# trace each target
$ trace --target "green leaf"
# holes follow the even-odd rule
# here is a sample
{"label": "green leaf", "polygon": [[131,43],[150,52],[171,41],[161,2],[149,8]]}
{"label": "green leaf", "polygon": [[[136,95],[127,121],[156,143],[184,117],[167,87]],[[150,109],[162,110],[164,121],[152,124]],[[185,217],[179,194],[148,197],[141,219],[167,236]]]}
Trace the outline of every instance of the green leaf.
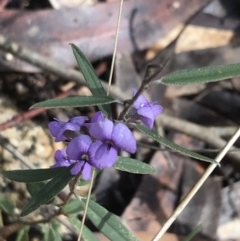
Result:
{"label": "green leaf", "polygon": [[46,241],[54,241],[52,240],[57,241],[62,241],[62,240],[58,232],[56,232],[54,228],[53,229],[52,224],[49,229],[48,237],[47,237]]}
{"label": "green leaf", "polygon": [[57,168],[39,169],[26,170],[22,170],[4,171],[3,174],[4,176],[11,180],[15,181],[28,183],[29,182],[39,182],[48,180],[56,176],[60,173],[64,171],[67,168],[65,167],[61,167]]}
{"label": "green leaf", "polygon": [[119,170],[128,172],[132,173],[141,174],[152,174],[156,172],[155,168],[148,164],[142,162],[135,159],[130,158],[126,157],[121,157],[119,156],[116,163],[115,163],[113,167]]}
{"label": "green leaf", "polygon": [[12,200],[8,197],[0,193],[0,209],[2,209],[5,213],[12,214],[13,214],[15,205],[14,204]]}
{"label": "green leaf", "polygon": [[64,213],[64,214],[68,215],[73,214],[77,214],[84,210],[82,204],[78,199],[73,199],[75,200],[72,200],[65,205],[63,209]]}
{"label": "green leaf", "polygon": [[[97,237],[84,225],[82,235],[82,239],[83,237],[84,241],[99,241]],[[69,218],[69,219],[73,226],[76,230],[78,232],[80,230],[81,222],[76,216],[71,215]]]}
{"label": "green leaf", "polygon": [[148,128],[143,125],[136,125],[135,127],[139,130],[144,133],[148,136],[154,140],[171,149],[182,154],[199,160],[208,162],[212,163],[216,163],[213,159],[203,156],[194,152],[188,150],[178,145],[163,137],[159,135],[153,131],[149,130]]}
{"label": "green leaf", "polygon": [[177,71],[169,74],[163,77],[160,81],[162,83],[166,85],[187,85],[191,84],[204,83],[217,81],[227,79],[234,77],[239,77],[240,75],[240,63],[236,63],[238,64],[232,64],[220,66],[208,67],[190,70]]}
{"label": "green leaf", "polygon": [[21,229],[18,233],[17,238],[16,236],[16,241],[29,241],[28,230],[29,232],[29,226],[25,226],[25,227]]}
{"label": "green leaf", "polygon": [[[118,241],[136,241],[138,240],[122,223],[118,217],[107,210],[95,202],[90,200],[87,212],[87,216],[96,227],[107,237],[111,240]],[[85,207],[86,201],[87,200],[83,199],[82,198],[82,202]]]}
{"label": "green leaf", "polygon": [[45,228],[44,237],[44,241],[60,241],[62,240],[58,232],[56,232],[52,226],[51,224],[50,227]]}
{"label": "green leaf", "polygon": [[[26,186],[27,190],[31,196],[32,197],[33,197],[47,184],[44,182],[38,182],[36,183],[26,183]],[[48,204],[52,203],[54,202],[54,198],[52,199],[45,204]]]}
{"label": "green leaf", "polygon": [[202,227],[202,224],[200,224],[184,239],[184,241],[188,241],[192,240],[193,237],[199,232]]}
{"label": "green leaf", "polygon": [[[93,67],[84,54],[76,45],[72,44],[71,45],[72,49],[75,57],[77,61],[79,67],[87,83],[89,88],[94,96],[106,96],[106,92],[101,82],[96,74],[94,69]],[[99,108],[105,115],[107,115],[111,113],[111,109],[109,105],[105,106],[104,107],[100,105]]]}
{"label": "green leaf", "polygon": [[26,186],[27,190],[32,197],[38,193],[38,192],[47,184],[43,182],[38,182],[36,183],[26,183]]}
{"label": "green leaf", "polygon": [[64,171],[60,173],[47,183],[28,203],[23,209],[21,213],[21,216],[25,216],[39,208],[42,205],[46,203],[52,199],[55,196],[71,181],[74,176],[71,175],[70,170],[73,166],[69,166],[69,167],[64,169]]}
{"label": "green leaf", "polygon": [[104,105],[116,102],[116,100],[111,97],[107,96],[71,96],[73,97],[59,98],[46,100],[35,104],[36,105],[31,106],[30,109],[37,108],[56,108],[75,107],[84,107],[89,106]]}

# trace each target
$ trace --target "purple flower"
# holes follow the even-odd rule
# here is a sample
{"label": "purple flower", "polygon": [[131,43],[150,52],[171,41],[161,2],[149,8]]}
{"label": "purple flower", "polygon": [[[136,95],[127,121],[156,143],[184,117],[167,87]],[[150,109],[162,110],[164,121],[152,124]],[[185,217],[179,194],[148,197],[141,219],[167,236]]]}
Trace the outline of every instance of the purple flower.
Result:
{"label": "purple flower", "polygon": [[68,145],[66,152],[70,160],[74,160],[75,164],[70,171],[72,175],[76,175],[80,172],[82,172],[82,176],[84,180],[89,180],[91,177],[91,172],[92,166],[96,166],[94,165],[95,161],[95,153],[96,151],[102,143],[99,141],[93,142],[91,138],[87,135],[82,134],[72,139]]}
{"label": "purple flower", "polygon": [[67,167],[74,163],[74,161],[73,160],[69,160],[68,158],[65,150],[58,150],[55,152],[55,156],[54,156],[56,163],[50,167],[52,168],[59,167],[63,167],[63,166]]}
{"label": "purple flower", "polygon": [[76,132],[80,131],[81,126],[83,125],[88,118],[84,116],[78,116],[70,119],[69,121],[65,122],[59,120],[55,118],[54,121],[50,122],[48,126],[51,133],[55,139],[56,142],[63,141],[69,139],[66,135],[66,131]]}
{"label": "purple flower", "polygon": [[[133,108],[131,109],[129,114],[132,118],[141,120],[149,129],[152,129],[153,127],[154,121],[155,119],[163,110],[162,106],[157,104],[153,102],[151,103],[142,95],[140,95],[134,103],[133,106]],[[137,89],[133,89],[133,96],[137,93]]]}
{"label": "purple flower", "polygon": [[102,168],[110,167],[116,162],[117,158],[117,154],[118,148],[120,148],[126,151],[131,153],[135,153],[136,149],[136,141],[131,131],[126,125],[122,123],[118,123],[114,125],[114,123],[108,119],[104,117],[103,113],[99,111],[94,116],[91,120],[91,123],[85,125],[89,128],[89,132],[91,136],[98,140],[102,142],[96,151],[94,160],[92,161],[93,165],[99,169],[104,169]]}

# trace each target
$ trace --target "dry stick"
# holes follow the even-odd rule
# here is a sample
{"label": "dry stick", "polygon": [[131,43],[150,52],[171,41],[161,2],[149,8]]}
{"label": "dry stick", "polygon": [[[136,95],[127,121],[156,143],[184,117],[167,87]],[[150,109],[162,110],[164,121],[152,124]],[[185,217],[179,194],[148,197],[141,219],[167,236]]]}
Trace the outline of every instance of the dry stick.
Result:
{"label": "dry stick", "polygon": [[[157,118],[158,125],[159,124],[163,126],[186,134],[196,138],[205,142],[214,147],[219,148],[221,149],[226,143],[226,141],[218,136],[217,135],[213,135],[211,131],[210,132],[211,128],[207,128],[190,122],[185,120],[180,119],[175,117],[172,117],[163,113]],[[240,165],[240,155],[231,152],[226,155],[233,160],[235,163],[236,168],[240,168],[239,163]]]}
{"label": "dry stick", "polygon": [[[77,71],[73,69],[66,68],[66,67],[53,61],[52,60],[37,53],[26,48],[24,48],[20,46],[16,43],[7,39],[4,35],[0,34],[0,50],[11,53],[16,57],[29,63],[41,69],[67,80],[71,80],[81,84],[86,84],[86,82],[81,72]],[[126,97],[126,94],[121,92],[121,91],[118,87],[114,86],[112,86],[111,93],[111,95],[117,98],[121,99]],[[105,82],[102,82],[103,87],[107,90],[108,86]]]}
{"label": "dry stick", "polygon": [[130,110],[134,103],[142,93],[142,92],[148,88],[150,82],[163,70],[166,65],[168,61],[168,58],[163,64],[158,66],[158,69],[154,71],[150,76],[149,73],[152,67],[152,65],[149,65],[146,71],[144,80],[143,80],[141,85],[137,92],[136,93],[131,100],[129,100],[126,104],[124,108],[120,114],[118,118],[118,120],[123,120]]}
{"label": "dry stick", "polygon": [[17,149],[15,149],[13,145],[9,143],[10,142],[6,139],[8,138],[6,138],[1,135],[0,136],[0,145],[8,151],[15,157],[21,161],[24,165],[30,169],[35,169],[35,166],[29,162],[27,158],[20,153]]}
{"label": "dry stick", "polygon": [[[109,95],[110,90],[112,81],[113,70],[116,56],[117,45],[118,41],[118,37],[120,24],[121,16],[122,12],[123,0],[121,0],[120,3],[119,13],[117,25],[116,34],[115,38],[114,51],[112,59],[111,68],[108,85],[107,95]],[[87,212],[88,206],[90,199],[92,189],[94,180],[95,173],[95,169],[93,167],[92,178],[91,176],[91,181],[87,198],[86,205],[84,210],[84,214],[82,220],[80,229],[78,239],[78,241],[80,241],[82,234],[84,224]]]}
{"label": "dry stick", "polygon": [[[25,121],[26,120],[30,119],[45,112],[48,109],[40,108],[38,109],[32,109],[25,112],[21,114],[15,115],[12,119],[0,124],[0,131],[2,131],[8,128],[13,127]],[[67,91],[61,93],[55,97],[53,98],[61,98],[66,97],[72,94],[73,93],[71,90],[67,90]]]}
{"label": "dry stick", "polygon": [[111,65],[109,80],[108,85],[107,95],[109,95],[110,90],[112,81],[114,65],[115,63],[117,47],[118,42],[118,38],[120,26],[121,16],[122,14],[123,0],[120,1],[119,14],[118,19],[116,32],[115,39],[114,49]]}
{"label": "dry stick", "polygon": [[195,185],[189,192],[187,195],[178,206],[177,208],[161,229],[157,234],[152,240],[153,241],[158,241],[168,229],[187,205],[206,180],[212,172],[218,165],[223,158],[235,142],[239,137],[240,135],[240,128],[238,128],[238,129],[231,139],[228,142],[221,152],[218,155],[215,159],[216,163],[212,163],[206,170],[205,172],[199,180]]}
{"label": "dry stick", "polygon": [[83,216],[80,229],[78,239],[77,241],[80,241],[81,239],[83,229],[85,220],[86,218],[87,211],[90,199],[92,189],[94,180],[95,172],[95,168],[93,168],[92,176],[90,184],[87,198],[85,207]]}

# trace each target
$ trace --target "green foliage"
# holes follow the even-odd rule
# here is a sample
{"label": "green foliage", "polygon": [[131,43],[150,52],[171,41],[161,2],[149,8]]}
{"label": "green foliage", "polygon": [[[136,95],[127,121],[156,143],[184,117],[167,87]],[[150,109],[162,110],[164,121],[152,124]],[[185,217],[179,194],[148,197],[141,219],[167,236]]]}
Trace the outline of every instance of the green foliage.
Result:
{"label": "green foliage", "polygon": [[39,182],[35,183],[26,183],[26,186],[27,190],[32,197],[38,193],[46,184],[43,182]]}
{"label": "green foliage", "polygon": [[66,215],[77,214],[78,214],[82,211],[84,210],[84,209],[81,203],[78,199],[75,199],[70,201],[64,206],[63,210]]}
{"label": "green foliage", "polygon": [[70,170],[72,166],[69,167],[64,169],[64,171],[60,173],[60,174],[56,176],[50,181],[34,196],[32,198],[29,202],[23,209],[22,211],[21,216],[25,216],[39,208],[41,205],[45,204],[58,194],[72,179],[73,177],[70,172]]}
{"label": "green foliage", "polygon": [[[72,49],[75,57],[77,61],[79,67],[86,81],[89,88],[94,96],[106,96],[106,92],[103,87],[101,82],[96,74],[94,69],[91,64],[83,53],[76,45],[72,44],[71,45]],[[111,114],[111,109],[109,105],[104,106],[98,105],[99,108],[106,116]]]}
{"label": "green foliage", "polygon": [[126,157],[123,157],[119,156],[116,163],[115,163],[113,167],[119,170],[128,172],[138,174],[152,174],[156,172],[155,168],[148,164],[142,162],[135,159],[130,158]]}
{"label": "green foliage", "polygon": [[71,97],[61,98],[46,100],[33,105],[30,109],[37,108],[56,108],[75,107],[84,107],[89,106],[104,105],[116,102],[112,97],[106,96],[73,96]]}
{"label": "green foliage", "polygon": [[17,241],[29,241],[28,230],[29,232],[29,226],[26,226],[20,230],[17,235],[16,240]]}
{"label": "green foliage", "polygon": [[233,77],[239,77],[240,75],[240,63],[236,63],[238,64],[232,64],[220,66],[214,66],[189,70],[176,71],[165,76],[160,80],[160,82],[166,85],[187,85],[191,84],[204,83],[217,81],[227,79],[229,79]]}
{"label": "green foliage", "polygon": [[178,145],[163,137],[159,135],[153,131],[149,130],[148,128],[143,125],[136,125],[135,127],[139,130],[144,133],[151,138],[156,141],[169,148],[178,152],[182,154],[199,160],[208,162],[213,163],[215,163],[216,162],[212,159],[199,154],[188,150]]}
{"label": "green foliage", "polygon": [[62,172],[67,168],[65,167],[60,167],[58,168],[39,169],[26,170],[22,170],[4,171],[3,174],[4,176],[13,181],[23,182],[27,183],[32,182],[40,182],[48,180],[56,176]]}
{"label": "green foliage", "polygon": [[[84,225],[82,235],[82,239],[83,237],[84,241],[99,241],[95,235]],[[76,230],[77,231],[79,231],[80,230],[81,222],[76,216],[72,215],[69,217],[70,221]]]}
{"label": "green foliage", "polygon": [[14,204],[12,200],[8,197],[0,193],[0,209],[4,211],[4,212],[9,214],[13,214],[15,205]]}
{"label": "green foliage", "polygon": [[62,241],[60,234],[59,234],[53,226],[51,223],[50,225],[44,228],[44,241]]}
{"label": "green foliage", "polygon": [[[118,241],[137,241],[138,239],[122,224],[120,219],[115,215],[108,211],[104,208],[95,202],[90,200],[87,212],[87,216],[96,227],[107,237],[111,240]],[[86,200],[82,199],[81,203],[82,202],[85,207],[86,205]]]}

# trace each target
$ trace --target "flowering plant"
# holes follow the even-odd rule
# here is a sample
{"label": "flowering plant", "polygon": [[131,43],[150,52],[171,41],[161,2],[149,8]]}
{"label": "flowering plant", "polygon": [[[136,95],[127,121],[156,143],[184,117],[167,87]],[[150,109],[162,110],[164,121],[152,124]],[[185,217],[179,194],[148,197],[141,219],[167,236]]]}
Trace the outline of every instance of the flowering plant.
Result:
{"label": "flowering plant", "polygon": [[[50,131],[56,142],[65,142],[68,147],[56,151],[55,156],[55,164],[46,169],[23,170],[7,171],[2,174],[14,181],[25,182],[33,191],[31,192],[32,198],[22,210],[21,216],[25,216],[36,210],[45,204],[49,204],[54,197],[57,196],[62,199],[63,203],[54,204],[56,211],[41,222],[51,221],[58,218],[58,215],[63,214],[69,217],[74,223],[79,222],[76,215],[84,210],[83,218],[87,215],[94,225],[111,240],[138,240],[119,220],[116,216],[108,211],[92,200],[90,200],[91,188],[96,174],[95,170],[101,171],[106,168],[112,167],[124,171],[141,174],[151,174],[156,171],[152,166],[129,157],[118,156],[123,150],[131,154],[136,153],[137,145],[133,130],[135,129],[145,134],[157,142],[182,154],[204,161],[215,163],[212,159],[188,150],[168,140],[154,132],[154,122],[157,116],[161,114],[163,110],[162,106],[155,102],[149,102],[142,93],[149,83],[177,84],[189,84],[189,79],[193,82],[197,80],[200,82],[207,82],[205,75],[206,69],[203,69],[202,76],[199,71],[194,70],[187,75],[189,78],[184,78],[187,72],[179,72],[168,75],[157,81],[153,81],[155,73],[151,76],[144,79],[141,86],[138,90],[133,89],[133,97],[124,105],[123,110],[117,118],[109,118],[113,116],[110,106],[111,103],[124,103],[107,95],[105,89],[95,73],[93,68],[84,55],[75,45],[71,45],[75,56],[93,96],[77,96],[59,99],[47,100],[36,104],[31,108],[50,108],[73,107],[96,106],[100,109],[90,120],[85,116],[78,116],[71,118],[66,122],[56,119],[50,122],[48,126]],[[77,196],[74,189],[78,185],[80,176],[84,182],[91,180],[90,185],[88,198],[78,197],[80,200],[70,200],[73,194]],[[91,232],[84,224],[84,219],[81,225],[81,229],[86,240],[97,240]],[[224,77],[219,76],[218,67],[208,69],[206,73],[211,73],[209,81],[215,81]],[[70,191],[65,199],[60,195],[63,190],[69,183]],[[223,73],[229,69],[221,69]],[[99,225],[104,221],[107,225]],[[119,238],[115,239],[116,231]],[[50,232],[55,232],[52,228]]]}

